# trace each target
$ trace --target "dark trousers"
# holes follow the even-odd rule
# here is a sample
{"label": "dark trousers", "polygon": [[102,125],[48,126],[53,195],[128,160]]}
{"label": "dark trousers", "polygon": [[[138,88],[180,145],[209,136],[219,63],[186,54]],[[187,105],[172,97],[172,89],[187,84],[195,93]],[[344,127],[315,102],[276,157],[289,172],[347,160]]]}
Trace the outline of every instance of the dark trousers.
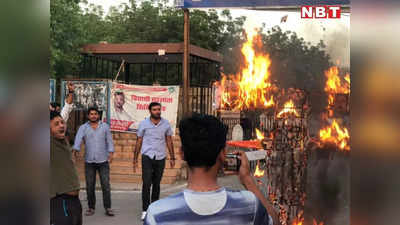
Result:
{"label": "dark trousers", "polygon": [[111,208],[110,175],[110,169],[108,161],[103,163],[85,163],[86,190],[87,192],[88,207],[92,209],[95,209],[96,201],[95,189],[96,179],[96,171],[98,171],[100,178],[101,185],[103,196],[103,204],[105,209]]}
{"label": "dark trousers", "polygon": [[163,173],[165,166],[165,159],[159,160],[152,159],[146,155],[142,154],[142,178],[143,182],[142,193],[142,203],[143,211],[147,211],[148,207],[150,204],[150,188],[152,188],[151,198],[151,202],[158,201],[160,194],[160,184]]}
{"label": "dark trousers", "polygon": [[78,196],[60,195],[55,197],[50,200],[50,225],[82,225],[82,208],[81,203]]}

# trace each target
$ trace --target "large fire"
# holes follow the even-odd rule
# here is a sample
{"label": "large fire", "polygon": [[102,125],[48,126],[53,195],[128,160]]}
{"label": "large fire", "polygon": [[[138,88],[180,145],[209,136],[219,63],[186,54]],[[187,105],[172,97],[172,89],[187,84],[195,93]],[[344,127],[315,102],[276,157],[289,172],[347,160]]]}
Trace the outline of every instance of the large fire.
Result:
{"label": "large fire", "polygon": [[266,171],[260,169],[259,166],[259,164],[257,164],[256,169],[254,173],[254,177],[259,178],[264,176],[264,172]]}
{"label": "large fire", "polygon": [[247,28],[246,33],[247,41],[242,45],[241,52],[245,58],[245,65],[238,74],[226,76],[224,73],[221,81],[216,83],[221,97],[220,102],[220,108],[223,109],[240,110],[244,109],[269,108],[275,104],[274,99],[271,93],[273,86],[270,81],[270,71],[271,61],[268,54],[255,52],[255,48],[262,49],[262,43],[261,36],[257,34],[257,30],[253,28]]}
{"label": "large fire", "polygon": [[334,119],[331,125],[321,130],[320,131],[320,141],[323,143],[332,143],[336,145],[340,150],[350,151],[349,140],[350,138],[348,130],[345,127],[341,128],[335,119]]}
{"label": "large fire", "polygon": [[277,118],[281,118],[285,116],[285,115],[292,114],[296,116],[297,117],[299,117],[300,116],[298,112],[297,112],[293,101],[291,100],[290,100],[284,104],[284,108],[277,114]]}

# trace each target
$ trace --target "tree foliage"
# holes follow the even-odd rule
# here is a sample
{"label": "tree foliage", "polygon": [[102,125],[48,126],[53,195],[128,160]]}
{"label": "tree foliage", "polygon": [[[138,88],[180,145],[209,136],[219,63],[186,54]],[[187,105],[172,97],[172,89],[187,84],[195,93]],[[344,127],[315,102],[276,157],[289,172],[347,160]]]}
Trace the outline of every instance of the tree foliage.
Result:
{"label": "tree foliage", "polygon": [[[51,47],[51,74],[56,77],[60,77],[78,72],[80,60],[80,47],[89,43],[96,43],[103,41],[110,43],[159,42],[168,43],[183,42],[183,11],[169,5],[164,1],[140,1],[130,0],[128,4],[124,3],[116,7],[111,7],[106,16],[101,6],[89,5],[83,0],[51,0],[51,23],[50,27]],[[272,61],[272,76],[284,86],[295,86],[309,89],[320,85],[324,78],[323,72],[329,65],[329,57],[324,50],[325,46],[322,42],[316,45],[309,44],[292,32],[284,32],[278,26],[267,31],[261,30],[262,38],[265,46],[264,50],[270,54]],[[190,40],[192,44],[214,51],[220,52],[224,57],[222,65],[224,72],[228,74],[236,74],[240,68],[240,64],[243,59],[240,53],[240,49],[245,37],[243,32],[245,17],[233,18],[229,10],[218,11],[214,10],[190,10]],[[85,4],[87,9],[82,9],[79,4]]]}
{"label": "tree foliage", "polygon": [[75,0],[50,0],[50,51],[51,55],[50,60],[50,67],[51,75],[55,77],[74,73],[78,68],[78,64],[80,61],[79,48],[84,41],[84,35],[82,23],[82,13],[77,1]]}
{"label": "tree foliage", "polygon": [[282,87],[295,87],[308,90],[323,91],[325,79],[324,72],[330,65],[329,61],[330,57],[324,52],[325,46],[321,40],[317,45],[312,45],[296,35],[296,33],[289,31],[284,32],[279,27],[275,27],[262,34],[265,51],[269,53],[272,61],[271,70],[272,78],[278,81],[279,85]]}

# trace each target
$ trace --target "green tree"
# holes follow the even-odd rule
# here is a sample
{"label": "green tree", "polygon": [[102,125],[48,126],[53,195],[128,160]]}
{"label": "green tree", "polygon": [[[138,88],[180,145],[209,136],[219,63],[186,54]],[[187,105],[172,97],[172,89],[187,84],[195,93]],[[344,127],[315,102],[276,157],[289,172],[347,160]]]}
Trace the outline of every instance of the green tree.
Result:
{"label": "green tree", "polygon": [[[51,46],[51,73],[58,78],[67,74],[74,74],[79,71],[80,55],[80,47],[85,44],[105,41],[112,43],[159,42],[166,43],[183,42],[183,10],[167,5],[166,1],[137,1],[133,0],[115,7],[111,7],[108,14],[104,16],[104,11],[100,6],[88,5],[86,1],[72,0],[51,0],[51,24],[50,28]],[[264,46],[262,51],[269,53],[273,63],[271,67],[272,79],[277,80],[282,87],[295,86],[306,89],[322,90],[324,81],[324,71],[330,66],[329,57],[324,50],[325,46],[323,42],[313,45],[305,42],[303,38],[299,37],[293,32],[288,31],[284,32],[278,26],[266,31],[262,28],[260,32]],[[233,18],[229,10],[223,10],[220,14],[215,10],[190,10],[190,40],[192,44],[214,51],[220,52],[224,56],[222,66],[225,74],[237,74],[244,59],[240,51],[245,38],[243,27],[246,17]],[[86,3],[87,9],[83,10],[79,7],[79,3]]]}
{"label": "green tree", "polygon": [[94,4],[89,4],[85,9],[80,16],[80,22],[82,29],[82,43],[98,43],[101,41],[106,41],[107,37],[109,37],[110,30],[109,23],[103,19],[105,15],[104,16],[104,11],[102,7]]}
{"label": "green tree", "polygon": [[50,3],[50,66],[51,77],[60,77],[68,74],[72,74],[77,71],[80,60],[79,49],[84,39],[83,28],[81,22],[81,10],[78,0],[51,0]]}
{"label": "green tree", "polygon": [[271,71],[272,79],[276,79],[281,87],[296,87],[308,90],[323,91],[324,84],[325,80],[324,71],[330,67],[330,57],[325,51],[325,44],[321,41],[315,45],[305,42],[303,38],[297,36],[297,33],[289,31],[283,32],[279,26],[276,26],[261,35],[265,46],[265,51],[269,53],[272,61]]}

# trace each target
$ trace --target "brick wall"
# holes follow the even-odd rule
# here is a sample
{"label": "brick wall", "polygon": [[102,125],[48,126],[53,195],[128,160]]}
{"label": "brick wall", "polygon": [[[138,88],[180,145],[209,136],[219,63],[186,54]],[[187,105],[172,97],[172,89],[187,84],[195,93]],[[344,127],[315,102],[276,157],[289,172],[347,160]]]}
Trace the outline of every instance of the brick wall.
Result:
{"label": "brick wall", "polygon": [[[141,168],[141,157],[139,153],[138,168],[134,174],[133,171],[133,151],[135,147],[137,138],[136,134],[115,132],[112,132],[115,151],[113,161],[110,168],[110,177],[111,183],[142,183],[141,176],[142,173]],[[178,149],[182,146],[180,140],[177,130],[176,134],[173,138],[175,154],[175,167],[171,168],[169,159],[170,157],[168,152],[167,156],[166,165],[161,183],[164,184],[170,184],[174,183],[178,180],[186,178],[186,170],[185,163],[182,159]],[[80,178],[83,182],[85,178],[84,173],[84,146],[82,146],[82,152],[80,153],[80,157],[77,163],[77,167]]]}

